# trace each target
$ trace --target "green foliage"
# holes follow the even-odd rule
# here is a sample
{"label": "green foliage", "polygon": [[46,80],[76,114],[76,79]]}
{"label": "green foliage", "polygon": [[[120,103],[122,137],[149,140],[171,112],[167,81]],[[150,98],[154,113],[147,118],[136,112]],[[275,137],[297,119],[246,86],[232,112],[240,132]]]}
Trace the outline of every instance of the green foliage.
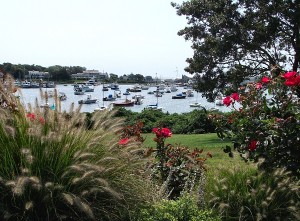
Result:
{"label": "green foliage", "polygon": [[127,220],[130,213],[146,202],[153,198],[154,194],[152,189],[140,170],[143,161],[135,153],[139,146],[133,144],[125,148],[118,145],[121,120],[112,117],[113,112],[97,112],[87,122],[85,114],[71,108],[68,113],[46,108],[41,108],[39,104],[26,110],[12,94],[14,90],[13,82],[6,82],[5,86],[0,84],[0,102],[7,104],[0,107],[0,159],[1,163],[0,172],[0,220],[43,220],[47,221],[54,220]]}
{"label": "green foliage", "polygon": [[[204,177],[204,164],[206,157],[202,155],[204,149],[198,150],[197,148],[192,151],[189,148],[180,146],[174,146],[170,144],[165,145],[165,140],[172,135],[171,131],[167,128],[154,128],[153,131],[157,137],[153,139],[157,143],[155,148],[148,148],[143,156],[150,156],[154,151],[156,160],[155,160],[150,163],[150,167],[152,168],[152,176],[156,182],[157,180],[159,185],[162,185],[161,192],[168,196],[169,199],[175,199],[179,197],[184,191],[189,192],[193,191],[197,187],[201,186],[202,177]],[[207,153],[207,156],[212,157],[210,153]]]}
{"label": "green foliage", "polygon": [[217,210],[224,220],[299,220],[300,214],[298,209],[300,205],[299,200],[299,188],[300,182],[293,180],[289,173],[282,169],[277,169],[274,173],[258,172],[254,169],[249,168],[245,169],[239,168],[230,169],[227,167],[221,167],[206,177],[208,181],[205,189],[207,206],[216,210]]}
{"label": "green foliage", "polygon": [[153,205],[151,205],[147,208],[142,209],[138,214],[138,217],[133,220],[140,221],[220,221],[221,219],[215,214],[210,210],[206,210],[200,209],[197,205],[197,201],[193,196],[185,194],[177,200],[163,200],[158,202]]}
{"label": "green foliage", "polygon": [[188,66],[185,70],[191,73],[201,73],[198,76],[198,89],[209,99],[214,99],[219,90],[224,90],[227,83],[231,83],[235,90],[240,83],[246,78],[268,70],[271,65],[279,64],[292,66],[292,70],[296,71],[300,63],[300,46],[295,42],[300,42],[300,25],[298,21],[300,10],[299,1],[273,1],[251,0],[226,1],[204,0],[188,0],[181,3],[171,3],[179,16],[184,16],[187,20],[187,26],[178,32],[179,35],[192,42],[192,47],[194,51],[193,57],[187,59]]}
{"label": "green foliage", "polygon": [[137,122],[143,122],[144,126],[142,129],[142,133],[150,133],[155,126],[160,125],[166,127],[171,128],[174,134],[196,134],[209,133],[214,132],[215,128],[212,120],[208,118],[208,113],[204,110],[193,110],[192,112],[180,114],[174,113],[175,114],[164,113],[159,111],[151,110],[144,110],[140,113],[135,113],[124,108],[118,108],[116,115],[118,117],[125,117],[127,125],[133,125]]}

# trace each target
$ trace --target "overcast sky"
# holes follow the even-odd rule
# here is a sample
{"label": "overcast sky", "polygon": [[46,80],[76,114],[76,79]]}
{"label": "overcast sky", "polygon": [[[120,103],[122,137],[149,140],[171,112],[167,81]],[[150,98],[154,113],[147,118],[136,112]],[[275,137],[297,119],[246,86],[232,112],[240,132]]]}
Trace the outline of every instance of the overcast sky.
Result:
{"label": "overcast sky", "polygon": [[[0,3],[1,11],[0,16],[1,38],[0,63],[9,62],[15,64],[33,64],[47,67],[52,65],[71,66],[83,66],[89,69],[94,69],[120,75],[131,73],[156,76],[163,78],[178,77],[185,73],[183,69],[187,66],[186,58],[191,57],[193,53],[190,42],[184,40],[183,36],[178,36],[177,32],[188,24],[186,19],[177,15],[175,9],[170,4],[171,0],[46,0],[7,0]],[[184,0],[173,0],[173,2],[182,3]]]}

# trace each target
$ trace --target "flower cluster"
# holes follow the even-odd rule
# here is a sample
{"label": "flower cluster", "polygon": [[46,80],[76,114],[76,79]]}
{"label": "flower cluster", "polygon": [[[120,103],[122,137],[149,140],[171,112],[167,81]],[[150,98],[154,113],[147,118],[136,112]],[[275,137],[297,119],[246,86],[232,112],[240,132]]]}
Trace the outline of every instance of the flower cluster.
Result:
{"label": "flower cluster", "polygon": [[296,74],[298,73],[294,71],[290,71],[292,72],[288,72],[282,75],[282,76],[285,80],[285,85],[288,86],[299,86],[300,84],[300,75]]}
{"label": "flower cluster", "polygon": [[[228,96],[222,102],[229,107],[238,97],[240,106],[237,110],[236,107],[230,114],[221,114],[212,117],[216,126],[216,130],[220,139],[228,138],[232,140],[234,149],[239,152],[241,157],[246,161],[250,160],[256,162],[260,159],[264,159],[260,166],[263,169],[271,170],[278,167],[284,167],[295,174],[300,175],[300,141],[299,137],[300,131],[300,108],[299,104],[300,100],[300,74],[295,71],[284,72],[279,68],[271,70],[270,75],[264,75],[258,82],[250,83],[237,91],[239,96],[234,95]],[[225,146],[223,151],[233,157],[231,146]]]}
{"label": "flower cluster", "polygon": [[171,137],[172,135],[172,133],[170,129],[168,128],[153,128],[152,132],[155,133],[157,138],[163,137],[164,138]]}
{"label": "flower cluster", "polygon": [[[27,113],[26,117],[31,121],[35,121],[36,120],[36,116],[35,113]],[[46,121],[45,120],[43,117],[39,117],[38,121],[42,124],[45,124]]]}
{"label": "flower cluster", "polygon": [[226,96],[223,100],[224,105],[229,106],[232,102],[237,101],[239,101],[239,94],[237,93],[232,93],[231,96]]}

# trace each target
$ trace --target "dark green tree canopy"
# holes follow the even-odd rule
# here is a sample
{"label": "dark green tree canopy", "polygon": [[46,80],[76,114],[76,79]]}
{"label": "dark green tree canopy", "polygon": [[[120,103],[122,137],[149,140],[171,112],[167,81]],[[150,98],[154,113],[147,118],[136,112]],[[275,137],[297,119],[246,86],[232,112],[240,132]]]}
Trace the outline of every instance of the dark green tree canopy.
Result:
{"label": "dark green tree canopy", "polygon": [[300,63],[300,0],[193,0],[189,0],[180,4],[170,3],[176,9],[179,16],[185,16],[187,20],[187,27],[179,31],[178,34],[186,39],[191,41],[194,52],[193,57],[187,59],[188,66],[185,70],[190,73],[199,75],[198,88],[208,98],[214,99],[217,91],[224,89],[226,83],[230,82],[235,90],[247,76],[254,76],[270,70],[271,67],[277,65],[287,69],[296,71]]}

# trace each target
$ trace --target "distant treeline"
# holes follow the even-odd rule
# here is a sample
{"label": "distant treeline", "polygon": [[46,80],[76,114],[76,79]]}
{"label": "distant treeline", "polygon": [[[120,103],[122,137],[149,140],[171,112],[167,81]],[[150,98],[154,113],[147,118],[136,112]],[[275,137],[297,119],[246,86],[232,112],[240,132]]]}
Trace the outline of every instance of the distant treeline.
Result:
{"label": "distant treeline", "polygon": [[86,69],[85,67],[75,66],[62,66],[56,65],[48,67],[44,67],[39,65],[18,64],[4,63],[0,65],[0,70],[6,73],[10,74],[16,79],[24,80],[26,75],[28,76],[29,71],[49,72],[49,80],[56,81],[69,81],[71,80],[71,76],[72,74],[81,73]]}
{"label": "distant treeline", "polygon": [[[29,71],[33,71],[48,72],[50,77],[47,80],[58,82],[73,82],[71,75],[74,74],[81,73],[87,69],[85,67],[77,66],[64,66],[56,65],[48,67],[44,67],[39,65],[18,64],[4,63],[0,65],[0,71],[11,74],[15,79],[25,80],[29,73]],[[115,74],[112,73],[108,74],[106,79],[101,80],[105,82],[109,82],[130,83],[145,83],[145,77],[140,74],[132,74],[119,76]],[[147,82],[151,82],[152,78],[147,80]]]}

